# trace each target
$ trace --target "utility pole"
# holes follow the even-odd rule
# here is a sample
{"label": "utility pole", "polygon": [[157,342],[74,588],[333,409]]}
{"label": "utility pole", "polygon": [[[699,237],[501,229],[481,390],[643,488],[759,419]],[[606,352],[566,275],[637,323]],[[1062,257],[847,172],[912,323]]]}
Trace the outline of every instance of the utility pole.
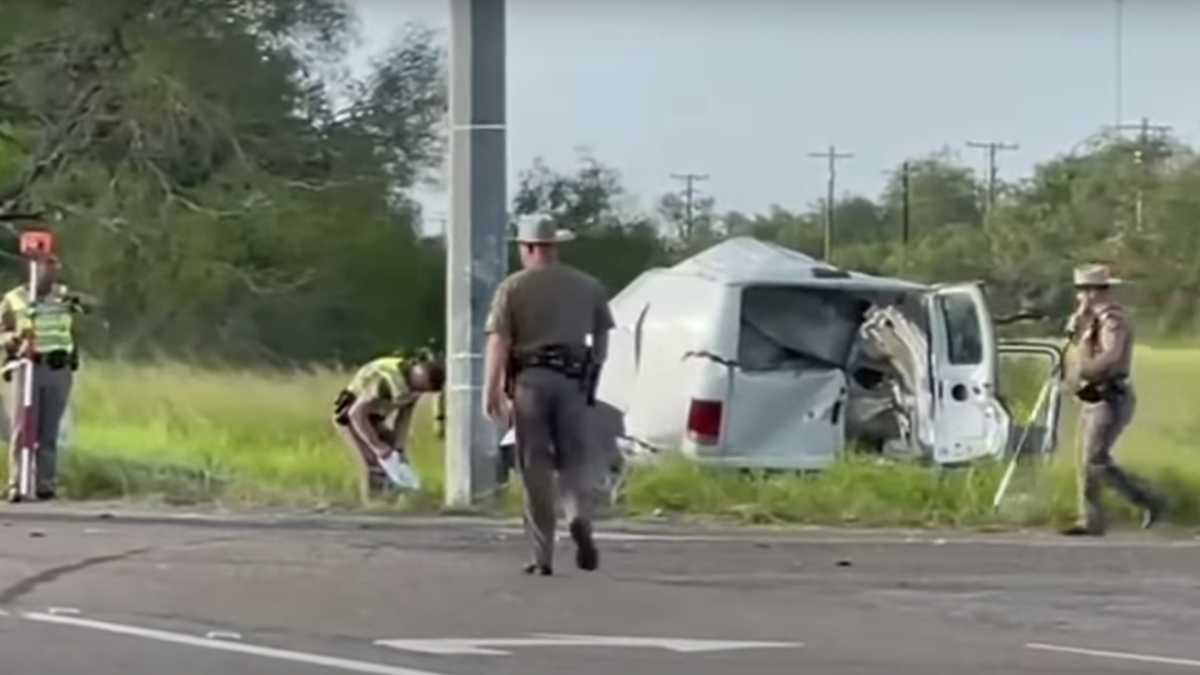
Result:
{"label": "utility pole", "polygon": [[[906,248],[910,238],[910,215],[911,193],[911,180],[912,168],[910,160],[905,160],[902,164],[899,172],[901,184],[901,242]],[[889,177],[895,175],[896,171],[892,170],[884,170],[883,174]]]}
{"label": "utility pole", "polygon": [[[1164,135],[1172,128],[1168,125],[1152,125],[1147,117],[1143,117],[1139,124],[1117,124],[1112,128],[1117,132],[1133,130],[1139,132],[1138,148],[1134,152],[1134,162],[1142,168],[1144,179],[1148,173],[1147,154],[1150,132],[1154,131]],[[1143,220],[1143,185],[1139,184],[1136,191],[1135,208],[1135,231],[1141,231]]]}
{"label": "utility pole", "polygon": [[824,239],[824,258],[827,262],[831,260],[832,248],[832,236],[834,224],[834,208],[836,173],[836,160],[841,159],[848,159],[854,157],[854,153],[837,153],[835,145],[830,145],[828,151],[820,153],[809,153],[810,157],[824,158],[828,160],[828,187]]}
{"label": "utility pole", "polygon": [[672,178],[686,182],[685,195],[685,214],[686,233],[685,240],[690,240],[694,232],[693,210],[694,190],[694,183],[698,181],[705,181],[710,177],[706,174],[699,174],[688,173],[684,174],[671,174]]}
{"label": "utility pole", "polygon": [[994,204],[996,195],[996,179],[997,175],[996,154],[998,150],[1016,150],[1020,147],[1015,144],[1008,144],[1001,142],[980,142],[968,141],[967,146],[975,148],[986,149],[988,156],[988,176],[987,199],[987,211],[990,212]]}
{"label": "utility pole", "polygon": [[447,292],[445,485],[443,502],[450,508],[462,508],[495,489],[500,433],[482,411],[484,324],[493,293],[506,272],[507,196],[506,175],[505,0],[450,0],[451,26],[449,108],[451,126],[450,147],[450,218],[447,230]]}

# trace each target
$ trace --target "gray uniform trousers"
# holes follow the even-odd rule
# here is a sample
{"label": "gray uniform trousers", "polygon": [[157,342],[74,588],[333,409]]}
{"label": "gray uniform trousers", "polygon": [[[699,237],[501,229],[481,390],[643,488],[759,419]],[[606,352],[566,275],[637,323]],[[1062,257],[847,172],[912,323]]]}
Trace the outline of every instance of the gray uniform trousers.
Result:
{"label": "gray uniform trousers", "polygon": [[[34,365],[33,388],[33,399],[35,407],[38,445],[37,462],[37,487],[38,492],[56,489],[59,427],[67,406],[73,383],[73,371],[68,367],[53,369],[43,363]],[[17,488],[19,473],[19,456],[17,444],[21,428],[24,423],[23,405],[25,369],[21,367],[14,371],[10,396],[12,420],[9,459],[9,489]]]}
{"label": "gray uniform trousers", "polygon": [[1134,390],[1130,386],[1124,393],[1111,401],[1084,404],[1080,416],[1080,479],[1083,485],[1080,495],[1079,512],[1083,520],[1081,524],[1090,529],[1103,531],[1106,526],[1101,500],[1102,487],[1106,483],[1136,505],[1146,508],[1159,504],[1162,499],[1153,492],[1136,476],[1120,468],[1114,461],[1112,450],[1119,437],[1133,418],[1137,402]]}
{"label": "gray uniform trousers", "polygon": [[[588,411],[586,396],[578,381],[544,368],[529,368],[520,372],[515,381],[513,398],[516,433],[516,461],[525,491],[524,527],[532,548],[533,562],[552,567],[557,516],[556,495],[561,497],[567,520],[591,521],[595,453],[590,451],[587,431]],[[557,471],[557,494],[554,486]]]}

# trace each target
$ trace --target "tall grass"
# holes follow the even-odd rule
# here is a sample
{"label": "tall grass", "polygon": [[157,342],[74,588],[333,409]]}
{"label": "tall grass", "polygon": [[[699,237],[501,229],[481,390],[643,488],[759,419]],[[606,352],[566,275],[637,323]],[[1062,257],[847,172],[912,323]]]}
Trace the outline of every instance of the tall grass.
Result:
{"label": "tall grass", "polygon": [[[201,368],[174,363],[142,364],[89,362],[78,373],[72,411],[71,446],[63,462],[62,485],[68,499],[145,499],[179,504],[214,503],[231,507],[268,505],[295,508],[434,511],[442,501],[443,467],[441,444],[433,435],[426,401],[419,409],[409,454],[425,485],[420,492],[363,504],[358,494],[358,462],[335,434],[329,418],[333,397],[350,375],[345,371],[313,369],[286,372]],[[954,470],[886,462],[874,457],[852,454],[828,471],[809,476],[748,474],[702,467],[677,457],[630,472],[617,512],[634,515],[673,513],[723,517],[746,522],[930,526],[1044,525],[1064,523],[1074,516],[1076,488],[1074,464],[1076,410],[1066,406],[1058,452],[1047,464],[1029,461],[1018,472],[1000,513],[992,512],[991,499],[1005,467],[989,463]],[[1137,353],[1135,379],[1139,398],[1137,416],[1118,447],[1117,459],[1167,492],[1172,500],[1172,521],[1200,524],[1200,416],[1194,412],[1193,395],[1200,390],[1200,350],[1142,346]],[[1009,405],[1022,423],[1031,406],[1040,374],[1028,364],[1005,369],[1002,386]],[[1108,494],[1113,518],[1129,521],[1135,510]],[[513,514],[518,497],[515,485],[497,506]]]}

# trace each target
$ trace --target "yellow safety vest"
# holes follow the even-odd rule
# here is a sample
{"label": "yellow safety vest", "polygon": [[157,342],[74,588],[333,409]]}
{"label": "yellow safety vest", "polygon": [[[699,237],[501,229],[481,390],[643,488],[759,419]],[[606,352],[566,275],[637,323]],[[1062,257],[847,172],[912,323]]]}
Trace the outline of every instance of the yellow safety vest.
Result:
{"label": "yellow safety vest", "polygon": [[48,294],[38,299],[35,309],[30,306],[27,288],[23,285],[9,291],[5,296],[4,301],[15,315],[17,331],[22,332],[32,329],[34,344],[37,353],[45,354],[57,351],[69,352],[74,350],[73,325],[73,310],[68,298],[67,286],[55,285]]}
{"label": "yellow safety vest", "polygon": [[416,398],[409,388],[404,374],[405,360],[397,357],[382,357],[369,362],[358,370],[346,388],[357,397],[386,401],[390,407],[401,407]]}

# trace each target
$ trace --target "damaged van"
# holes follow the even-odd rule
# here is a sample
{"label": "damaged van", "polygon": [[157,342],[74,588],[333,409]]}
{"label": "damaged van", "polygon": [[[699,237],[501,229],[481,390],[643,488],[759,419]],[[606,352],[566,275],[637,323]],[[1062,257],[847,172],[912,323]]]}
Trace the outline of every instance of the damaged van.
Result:
{"label": "damaged van", "polygon": [[646,271],[610,300],[616,324],[610,335],[609,357],[597,388],[597,401],[620,412],[625,454],[676,450],[703,462],[755,469],[807,470],[827,468],[850,445],[949,465],[1003,455],[1011,443],[1013,419],[997,393],[997,338],[983,289],[973,284],[934,286],[840,270],[789,249],[745,236],[725,241],[673,266]]}

